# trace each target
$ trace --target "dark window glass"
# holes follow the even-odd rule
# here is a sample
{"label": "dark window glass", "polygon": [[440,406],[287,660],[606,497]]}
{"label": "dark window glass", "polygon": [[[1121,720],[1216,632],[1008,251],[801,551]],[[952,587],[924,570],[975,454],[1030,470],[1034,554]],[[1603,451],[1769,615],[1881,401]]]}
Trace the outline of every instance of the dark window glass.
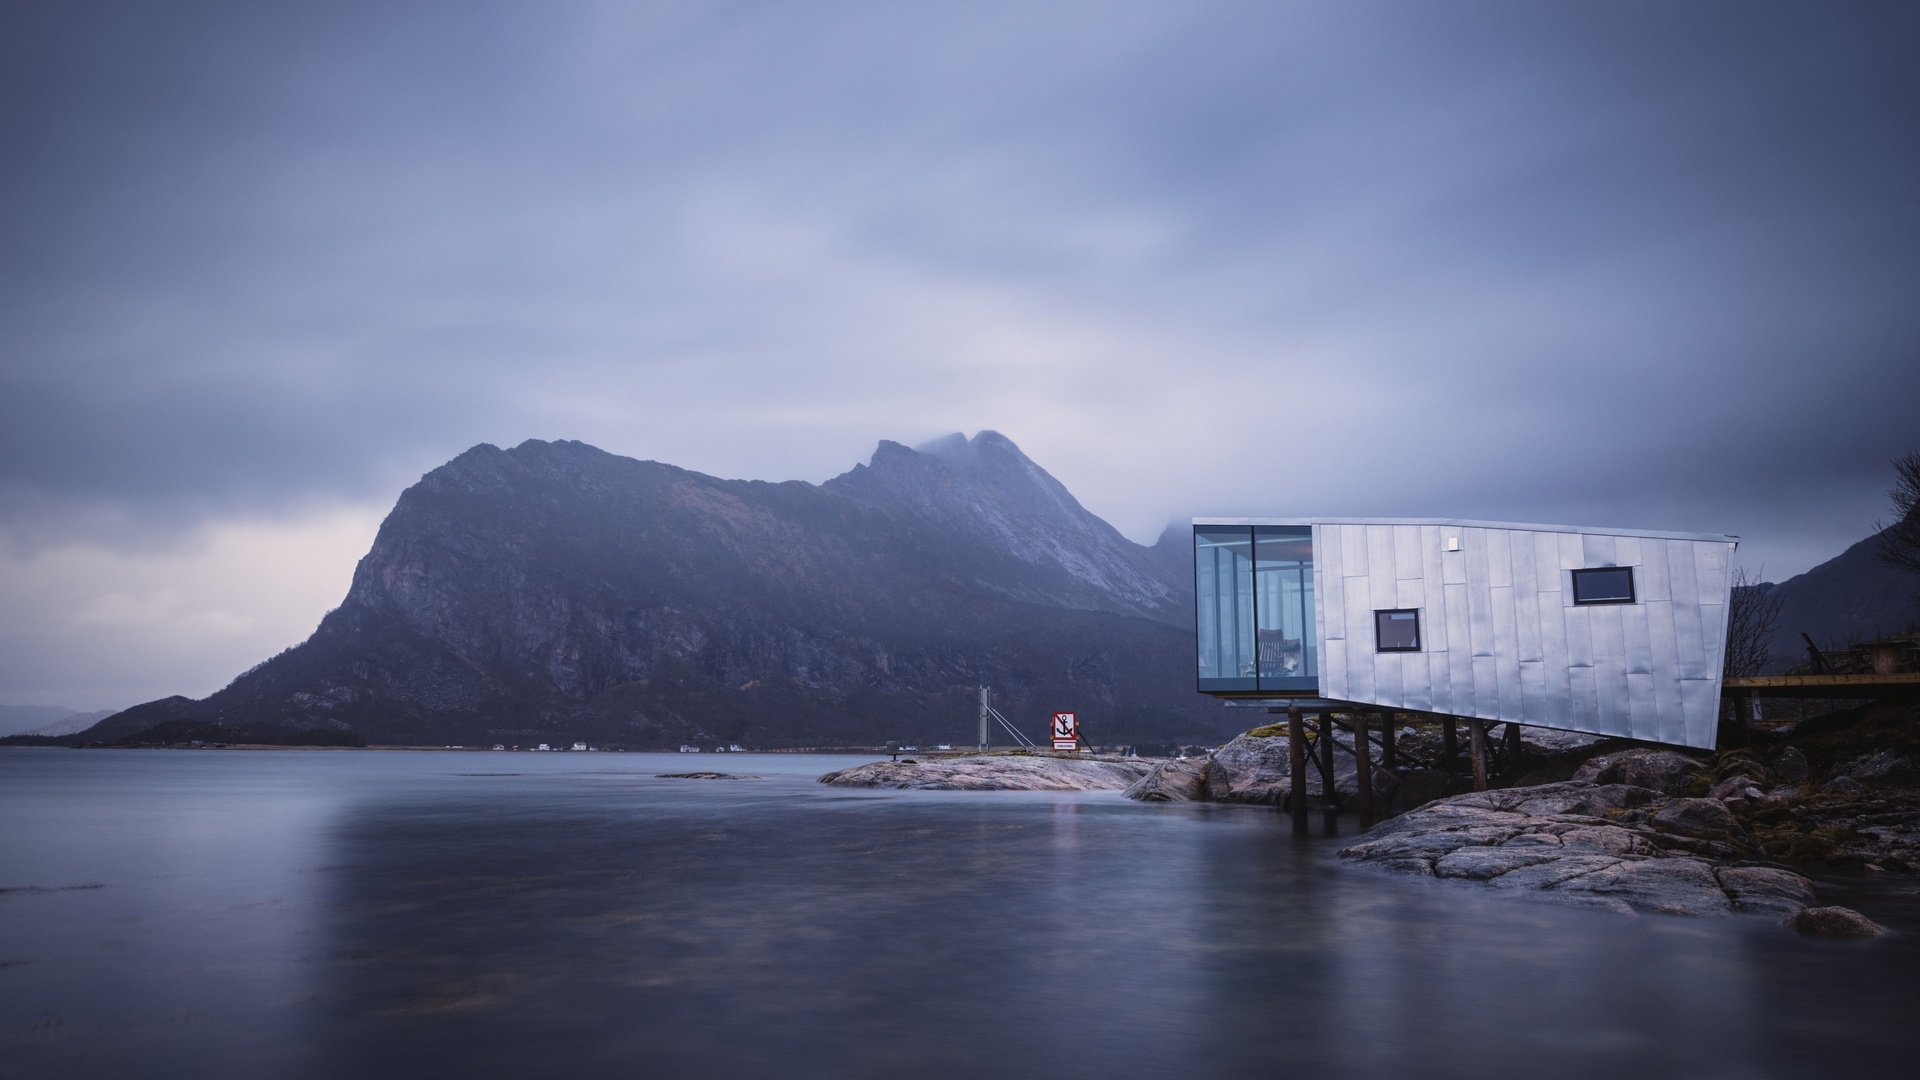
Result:
{"label": "dark window glass", "polygon": [[1317,653],[1311,528],[1303,526],[1200,526],[1194,528],[1196,629],[1198,690],[1208,693],[1243,691],[1313,691],[1317,689]]}
{"label": "dark window glass", "polygon": [[1312,537],[1310,527],[1262,526],[1255,529],[1254,593],[1257,624],[1258,675],[1261,689],[1291,688],[1317,676],[1317,651],[1314,610]]}
{"label": "dark window glass", "polygon": [[1253,556],[1253,530],[1246,526],[1196,526],[1194,530],[1196,585],[1196,620],[1198,663],[1198,688],[1202,691],[1257,690]]}
{"label": "dark window glass", "polygon": [[1578,604],[1632,603],[1635,599],[1632,571],[1629,567],[1576,569],[1572,571],[1574,602]]}
{"label": "dark window glass", "polygon": [[1383,610],[1375,612],[1377,651],[1420,651],[1419,619],[1417,610]]}

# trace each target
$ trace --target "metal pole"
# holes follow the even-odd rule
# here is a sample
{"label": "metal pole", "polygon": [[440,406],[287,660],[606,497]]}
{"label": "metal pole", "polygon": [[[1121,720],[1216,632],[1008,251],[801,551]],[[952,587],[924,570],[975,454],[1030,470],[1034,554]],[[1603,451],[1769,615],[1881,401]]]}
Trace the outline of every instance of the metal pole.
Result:
{"label": "metal pole", "polygon": [[990,742],[989,718],[990,712],[990,688],[983,686],[979,688],[979,698],[978,721],[979,728],[978,749],[983,752],[989,748]]}
{"label": "metal pole", "polygon": [[1476,718],[1469,718],[1468,723],[1471,747],[1471,761],[1474,779],[1474,787],[1476,791],[1488,790],[1487,765],[1486,759],[1487,745],[1484,720]]}
{"label": "metal pole", "polygon": [[1361,712],[1351,714],[1354,742],[1353,748],[1356,765],[1358,809],[1361,829],[1369,828],[1373,823],[1373,807],[1371,775],[1372,769],[1371,751],[1368,738],[1369,714]]}
{"label": "metal pole", "polygon": [[1308,831],[1308,817],[1306,797],[1306,755],[1304,721],[1300,709],[1295,706],[1288,709],[1290,777],[1291,781],[1289,803],[1293,828],[1296,833],[1303,834]]}

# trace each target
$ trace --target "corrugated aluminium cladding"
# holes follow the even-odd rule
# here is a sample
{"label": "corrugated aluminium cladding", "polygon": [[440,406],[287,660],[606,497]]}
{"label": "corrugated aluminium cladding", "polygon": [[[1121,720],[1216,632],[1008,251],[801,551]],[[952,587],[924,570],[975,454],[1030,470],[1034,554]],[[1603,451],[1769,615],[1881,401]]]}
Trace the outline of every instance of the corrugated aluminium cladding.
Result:
{"label": "corrugated aluminium cladding", "polygon": [[[1464,521],[1197,519],[1196,524],[1307,524],[1313,528],[1315,615],[1320,644],[1319,693],[1323,698],[1706,748],[1715,746],[1731,582],[1733,537]],[[1632,567],[1636,594],[1633,603],[1575,605],[1570,571],[1598,567]],[[1395,608],[1421,611],[1422,650],[1383,653],[1375,648],[1374,611]]]}

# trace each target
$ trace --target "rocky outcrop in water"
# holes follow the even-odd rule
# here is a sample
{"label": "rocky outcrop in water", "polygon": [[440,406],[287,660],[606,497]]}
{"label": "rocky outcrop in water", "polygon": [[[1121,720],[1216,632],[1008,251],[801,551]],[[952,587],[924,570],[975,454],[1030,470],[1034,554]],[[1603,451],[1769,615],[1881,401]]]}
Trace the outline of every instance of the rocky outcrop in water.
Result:
{"label": "rocky outcrop in water", "polygon": [[1155,766],[1150,773],[1125,789],[1125,796],[1138,801],[1155,802],[1185,802],[1206,800],[1206,761],[1202,759],[1181,759],[1166,760]]}
{"label": "rocky outcrop in water", "polygon": [[1788,926],[1810,936],[1848,938],[1867,938],[1883,936],[1887,933],[1886,929],[1858,912],[1845,907],[1832,906],[1801,909],[1786,920]]}
{"label": "rocky outcrop in water", "polygon": [[[1815,719],[1786,741],[1702,755],[1522,728],[1522,782],[1482,793],[1446,793],[1465,779],[1458,773],[1429,768],[1375,769],[1376,812],[1401,813],[1341,852],[1346,858],[1392,870],[1454,880],[1571,903],[1622,910],[1706,914],[1798,912],[1815,902],[1810,880],[1775,859],[1814,860],[1876,872],[1906,873],[1920,867],[1920,708],[1895,702]],[[1290,797],[1290,765],[1284,726],[1245,732],[1203,760],[1164,763],[1126,793],[1146,801],[1204,800],[1286,806]],[[1871,920],[1845,909],[1820,908],[1792,922],[1809,935],[1866,936],[1878,932]],[[1340,737],[1335,754],[1335,796],[1350,797],[1356,785],[1350,743]],[[1403,732],[1403,747],[1431,758],[1438,737],[1431,731]],[[1307,797],[1321,801],[1319,769],[1309,762]]]}
{"label": "rocky outcrop in water", "polygon": [[[1284,805],[1291,788],[1289,741],[1285,734],[1277,734],[1270,729],[1257,729],[1236,737],[1210,754],[1204,769],[1203,793],[1206,801]],[[1309,769],[1309,792],[1314,791],[1319,781],[1316,770]]]}
{"label": "rocky outcrop in water", "polygon": [[1409,812],[1369,831],[1363,840],[1340,851],[1341,857],[1395,871],[1481,883],[1490,887],[1581,906],[1690,915],[1728,915],[1739,911],[1788,916],[1815,902],[1811,881],[1789,868],[1743,857],[1752,854],[1752,842],[1723,804],[1715,800],[1675,798],[1638,786],[1568,782],[1455,796]]}
{"label": "rocky outcrop in water", "polygon": [[821,783],[844,787],[925,790],[1009,790],[1064,791],[1125,790],[1154,771],[1154,761],[1135,758],[1076,758],[998,754],[938,759],[877,762],[828,773],[818,778]]}
{"label": "rocky outcrop in water", "polygon": [[[1286,807],[1291,790],[1290,751],[1284,727],[1275,725],[1243,733],[1201,759],[1167,761],[1155,771],[1161,778],[1150,777],[1127,795],[1145,801],[1202,801]],[[1337,735],[1333,776],[1335,796],[1345,798],[1357,792],[1357,766],[1348,735]],[[1323,799],[1321,774],[1317,765],[1308,762],[1306,791],[1309,799]],[[1377,769],[1378,782],[1389,790],[1402,782],[1398,776]]]}

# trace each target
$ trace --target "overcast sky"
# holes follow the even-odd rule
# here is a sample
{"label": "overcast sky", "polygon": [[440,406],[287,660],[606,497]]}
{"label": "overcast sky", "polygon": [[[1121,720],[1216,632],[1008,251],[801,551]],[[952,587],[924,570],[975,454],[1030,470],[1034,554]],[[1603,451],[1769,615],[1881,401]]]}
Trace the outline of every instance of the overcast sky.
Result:
{"label": "overcast sky", "polygon": [[1818,2],[992,3],[88,4],[0,6],[0,700],[113,708],[173,692],[200,696],[312,631],[401,488],[473,443],[566,437],[727,477],[820,481],[866,458],[881,437],[914,443],[953,431],[1001,430],[1124,533],[1149,543],[1169,519],[1201,514],[1448,516],[1740,533],[1740,562],[1780,580],[1839,552],[1884,516],[1889,459],[1920,444],[1920,5]]}

